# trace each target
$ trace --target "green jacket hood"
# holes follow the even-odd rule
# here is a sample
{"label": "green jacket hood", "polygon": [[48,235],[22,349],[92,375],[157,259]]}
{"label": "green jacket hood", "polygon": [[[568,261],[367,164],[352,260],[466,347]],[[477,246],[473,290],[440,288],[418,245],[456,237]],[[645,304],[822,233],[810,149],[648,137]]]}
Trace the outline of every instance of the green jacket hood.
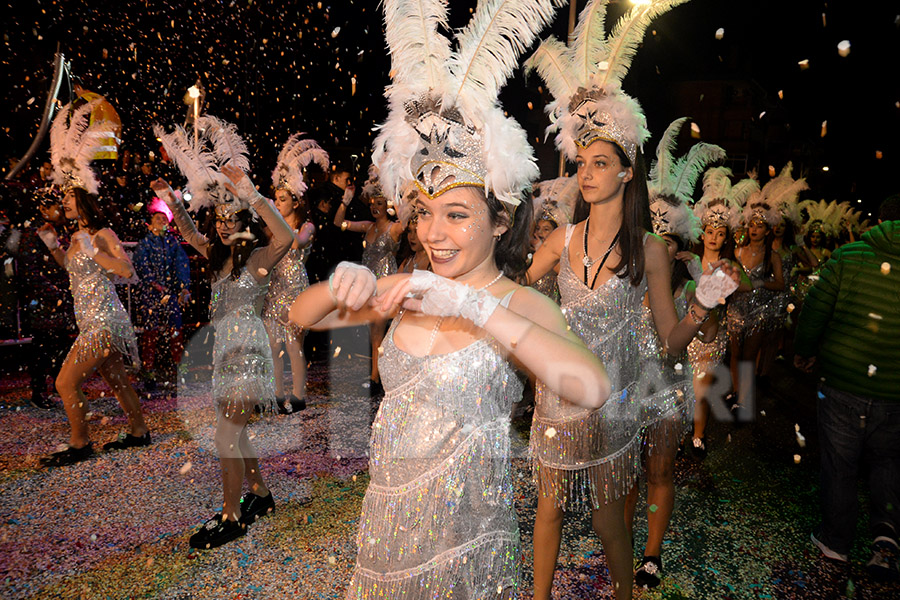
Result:
{"label": "green jacket hood", "polygon": [[861,236],[861,240],[872,246],[877,252],[887,254],[893,257],[900,258],[900,221],[886,221],[873,227]]}

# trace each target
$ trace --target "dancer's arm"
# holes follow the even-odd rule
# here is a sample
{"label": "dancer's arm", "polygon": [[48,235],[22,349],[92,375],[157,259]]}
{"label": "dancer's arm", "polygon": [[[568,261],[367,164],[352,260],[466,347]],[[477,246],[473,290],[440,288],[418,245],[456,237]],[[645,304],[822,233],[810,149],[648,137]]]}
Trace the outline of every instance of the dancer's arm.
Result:
{"label": "dancer's arm", "polygon": [[374,221],[345,221],[346,210],[352,200],[355,188],[348,185],[341,200],[341,204],[337,209],[334,217],[333,224],[338,227],[343,231],[346,230],[357,233],[366,233],[370,227],[374,225]]}
{"label": "dancer's arm", "polygon": [[156,193],[158,197],[165,201],[173,213],[174,221],[183,238],[204,257],[208,259],[209,239],[198,231],[194,222],[189,215],[182,202],[175,197],[171,187],[164,179],[160,178],[150,183],[151,189]]}
{"label": "dancer's arm", "polygon": [[315,225],[310,221],[306,221],[294,235],[294,243],[293,247],[299,249],[308,247],[312,243],[315,232]]}
{"label": "dancer's arm", "polygon": [[526,276],[528,285],[531,285],[552,270],[558,265],[565,246],[565,239],[566,227],[557,227],[547,238],[533,256],[532,263],[527,272]]}
{"label": "dancer's arm", "polygon": [[59,245],[57,232],[51,223],[46,223],[37,229],[37,235],[47,247],[54,259],[61,267],[65,267],[65,253]]}
{"label": "dancer's arm", "polygon": [[782,261],[780,255],[776,252],[773,251],[771,255],[773,278],[771,281],[765,280],[761,286],[774,291],[783,291],[785,287],[783,274]]}
{"label": "dancer's arm", "polygon": [[108,272],[124,278],[131,278],[134,274],[134,269],[130,259],[126,253],[115,233],[111,229],[105,228],[96,233],[93,239],[93,245],[96,251],[93,257],[95,261]]}

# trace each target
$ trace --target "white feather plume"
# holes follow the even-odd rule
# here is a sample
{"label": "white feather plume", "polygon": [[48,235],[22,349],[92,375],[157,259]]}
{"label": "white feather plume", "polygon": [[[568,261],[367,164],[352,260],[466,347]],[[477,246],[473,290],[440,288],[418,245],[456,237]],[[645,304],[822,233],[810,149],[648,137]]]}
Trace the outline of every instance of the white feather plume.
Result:
{"label": "white feather plume", "polygon": [[70,118],[71,104],[66,104],[55,117],[50,130],[52,175],[54,183],[64,188],[73,185],[83,188],[91,194],[97,194],[99,190],[99,183],[95,174],[90,165],[99,148],[108,134],[111,125],[105,120],[90,124],[91,113],[101,100],[96,99],[81,106],[72,113]]}
{"label": "white feather plume", "polygon": [[593,73],[596,72],[597,66],[607,55],[606,33],[605,26],[608,0],[590,0],[580,15],[577,25],[573,32],[574,43],[570,49],[568,58],[572,67],[573,75],[577,80],[579,87],[586,87]]}
{"label": "white feather plume", "polygon": [[495,104],[501,88],[519,64],[518,58],[531,44],[543,28],[553,19],[556,9],[564,4],[566,0],[481,0],[478,4],[475,13],[467,26],[457,34],[458,49],[451,54],[447,64],[449,80],[444,96],[443,107],[458,107],[472,125],[481,126],[475,119]]}
{"label": "white feather plume", "polygon": [[605,60],[607,64],[607,69],[599,71],[598,76],[594,81],[600,88],[612,84],[621,84],[643,39],[645,32],[652,20],[689,0],[655,0],[650,4],[634,6],[629,13],[622,17],[616,24],[608,39],[606,46],[607,54]]}
{"label": "white feather plume", "polygon": [[247,146],[239,134],[235,125],[225,121],[209,115],[201,116],[197,124],[209,140],[212,146],[212,150],[220,166],[230,164],[245,172],[249,172],[250,166]]}
{"label": "white feather plume", "polygon": [[447,0],[384,0],[384,7],[386,34],[386,39],[392,59],[392,77],[396,85],[395,91],[401,87],[410,88],[420,87],[419,93],[426,92],[430,89],[442,89],[446,75],[446,63],[451,54],[450,41],[438,31],[439,27],[448,28],[447,7]]}
{"label": "white feather plume", "polygon": [[[523,68],[527,71],[536,70],[547,86],[549,91],[554,98],[566,98],[575,94],[581,86],[581,82],[576,79],[572,71],[567,46],[555,39],[549,39],[542,42],[533,55],[525,63]],[[548,106],[548,111],[553,110]]]}
{"label": "white feather plume", "polygon": [[181,173],[187,180],[187,188],[191,194],[190,209],[195,211],[202,207],[213,205],[213,200],[209,195],[209,190],[219,184],[223,184],[225,177],[219,173],[215,155],[206,146],[206,140],[201,138],[199,146],[195,148],[193,141],[193,135],[188,133],[183,127],[177,125],[173,131],[168,133],[158,125],[153,125],[153,132],[160,140],[167,154],[175,163]]}
{"label": "white feather plume", "polygon": [[327,172],[330,163],[328,153],[313,139],[301,139],[302,133],[298,133],[290,136],[279,153],[275,168],[272,173],[272,182],[273,188],[285,187],[294,194],[299,196],[305,193],[307,188],[304,178],[303,170],[310,164],[314,163]]}

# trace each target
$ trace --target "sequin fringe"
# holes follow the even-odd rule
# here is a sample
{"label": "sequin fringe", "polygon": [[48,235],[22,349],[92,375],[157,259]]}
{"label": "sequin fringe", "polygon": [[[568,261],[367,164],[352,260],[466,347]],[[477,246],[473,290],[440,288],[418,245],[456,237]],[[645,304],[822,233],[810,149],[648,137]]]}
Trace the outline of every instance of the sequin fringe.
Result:
{"label": "sequin fringe", "polygon": [[135,368],[140,368],[139,355],[135,338],[132,330],[130,337],[127,333],[115,335],[108,329],[80,332],[67,355],[66,360],[72,355],[77,363],[89,361],[93,359],[110,356],[112,350],[120,353],[125,363]]}
{"label": "sequin fringe", "polygon": [[290,323],[285,324],[275,319],[263,318],[266,330],[270,338],[272,344],[276,346],[293,342],[299,343],[303,338],[303,328]]}
{"label": "sequin fringe", "polygon": [[534,419],[531,431],[531,446],[533,479],[541,496],[554,498],[557,506],[565,510],[576,510],[599,509],[602,505],[618,499],[630,490],[640,473],[641,434],[638,428],[626,445],[614,453],[586,466],[559,467],[571,461],[571,456],[596,456],[603,453],[600,447],[603,441],[601,412],[595,410],[587,418],[565,422],[556,422]]}
{"label": "sequin fringe", "polygon": [[440,600],[479,599],[512,600],[516,598],[521,566],[519,551],[519,536],[508,532],[493,532],[481,536],[461,547],[450,550],[415,568],[393,573],[381,574],[356,566],[346,597],[349,600],[389,599],[394,600]]}

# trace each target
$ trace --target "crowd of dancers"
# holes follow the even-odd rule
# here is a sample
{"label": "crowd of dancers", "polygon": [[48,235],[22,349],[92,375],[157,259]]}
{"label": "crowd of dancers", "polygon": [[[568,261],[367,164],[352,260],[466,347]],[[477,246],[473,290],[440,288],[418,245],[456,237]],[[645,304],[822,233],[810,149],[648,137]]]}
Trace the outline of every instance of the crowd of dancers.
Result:
{"label": "crowd of dancers", "polygon": [[[521,568],[519,529],[512,492],[509,413],[528,384],[535,390],[530,449],[538,501],[534,534],[534,598],[549,599],[566,511],[587,511],[605,552],[616,598],[631,598],[633,585],[657,586],[663,576],[662,543],[674,506],[675,453],[684,444],[702,459],[707,451],[707,423],[724,395],[735,418],[751,418],[756,384],[779,356],[789,356],[795,317],[834,247],[857,238],[870,226],[848,205],[799,199],[807,184],[792,176],[792,167],[734,178],[722,148],[690,138],[687,118],[675,120],[664,133],[648,172],[642,147],[650,135],[640,106],[619,85],[651,19],[679,2],[659,2],[634,8],[606,35],[604,1],[590,0],[568,45],[547,39],[524,65],[542,77],[554,99],[549,108],[556,147],[575,166],[576,175],[534,184],[539,172],[523,129],[499,107],[498,92],[528,46],[554,16],[554,2],[479,3],[468,26],[452,41],[440,31],[448,7],[430,2],[425,16],[401,0],[383,3],[393,80],[387,91],[390,113],[375,142],[372,170],[359,195],[372,212],[368,220],[346,214],[357,193],[346,171],[331,170],[329,193],[313,204],[304,173],[312,163],[329,173],[329,158],[318,144],[297,134],[285,142],[272,174],[270,201],[251,183],[248,151],[234,125],[204,114],[187,127],[155,128],[178,182],[160,178],[151,182],[159,237],[172,219],[184,240],[204,259],[211,283],[210,320],[215,329],[211,394],[224,504],[189,540],[192,548],[212,549],[247,533],[249,525],[275,508],[247,431],[254,414],[301,411],[306,407],[304,333],[367,324],[371,335],[370,389],[384,394],[372,427],[369,475],[357,539],[359,551],[347,598],[514,598]],[[52,177],[62,196],[62,213],[78,227],[64,235],[53,199],[44,201],[46,223],[36,233],[69,276],[78,334],[55,379],[72,429],[67,448],[44,459],[47,466],[64,466],[93,456],[82,385],[95,371],[104,377],[128,416],[131,429],[104,450],[147,446],[152,439],[125,367],[139,365],[138,342],[110,276],[132,278],[138,266],[105,223],[102,197],[90,163],[104,136],[104,122],[89,122],[95,101],[61,110],[51,130]],[[647,476],[648,536],[635,572],[632,527],[641,475]],[[186,282],[176,267],[157,288],[160,307],[176,308],[190,299]],[[363,236],[362,263],[332,260],[342,235]],[[285,387],[284,352],[291,362],[291,386]],[[195,217],[209,214],[204,232]],[[169,263],[183,264],[177,249]]]}

